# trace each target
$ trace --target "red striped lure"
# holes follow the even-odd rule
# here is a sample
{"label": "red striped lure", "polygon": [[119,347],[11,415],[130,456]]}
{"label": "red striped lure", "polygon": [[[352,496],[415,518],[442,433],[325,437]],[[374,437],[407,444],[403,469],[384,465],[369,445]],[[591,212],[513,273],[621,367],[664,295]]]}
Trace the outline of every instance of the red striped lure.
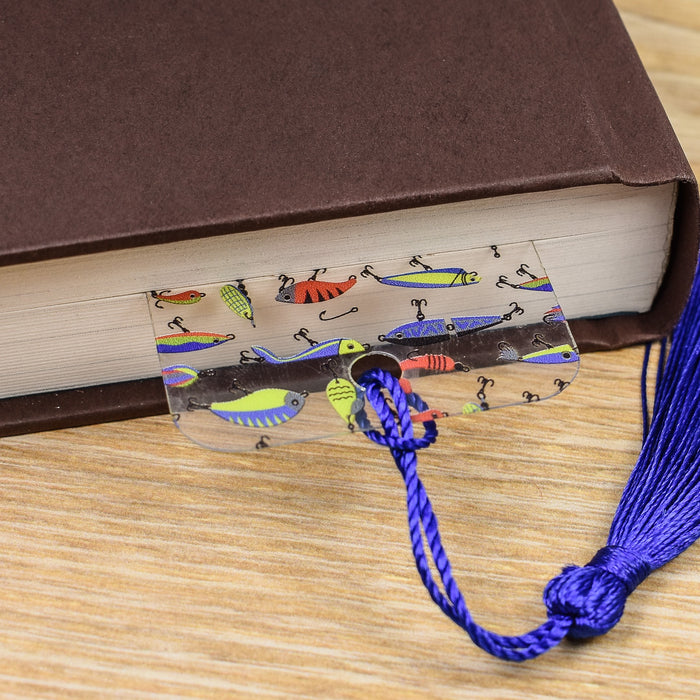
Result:
{"label": "red striped lure", "polygon": [[436,372],[469,371],[461,362],[455,362],[451,357],[440,354],[423,354],[425,355],[411,356],[411,355],[399,363],[402,371],[415,370],[424,370]]}
{"label": "red striped lure", "polygon": [[[412,354],[398,364],[403,372],[421,370],[429,372],[442,373],[457,371],[468,372],[470,369],[460,362],[455,362],[451,357],[441,354],[432,354],[414,355]],[[410,380],[402,376],[399,380],[400,385],[405,392],[409,394],[413,392]]]}
{"label": "red striped lure", "polygon": [[164,308],[161,304],[161,302],[183,305],[199,302],[207,294],[193,290],[189,290],[175,294],[169,294],[170,290],[163,290],[159,292],[153,291],[150,292],[152,298],[156,299],[154,305],[158,308]]}
{"label": "red striped lure", "polygon": [[328,301],[344,293],[353,287],[357,280],[353,274],[346,281],[338,282],[327,282],[316,279],[318,269],[311,278],[304,281],[296,282],[291,278],[281,274],[280,278],[283,282],[275,299],[280,302],[298,304],[318,303]]}

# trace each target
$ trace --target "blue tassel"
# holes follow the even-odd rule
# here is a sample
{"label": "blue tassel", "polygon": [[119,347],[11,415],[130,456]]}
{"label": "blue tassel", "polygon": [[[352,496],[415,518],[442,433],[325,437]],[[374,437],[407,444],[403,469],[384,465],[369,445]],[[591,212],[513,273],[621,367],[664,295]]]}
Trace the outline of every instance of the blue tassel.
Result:
{"label": "blue tassel", "polygon": [[[605,545],[585,566],[569,566],[546,586],[543,597],[549,619],[536,629],[522,636],[503,636],[490,632],[474,622],[451,572],[451,565],[441,543],[437,520],[426,492],[418,476],[416,451],[433,443],[438,435],[434,421],[424,423],[425,435],[414,438],[407,397],[394,377],[381,370],[371,370],[360,380],[385,432],[368,431],[368,438],[389,448],[406,485],[409,533],[419,575],[434,602],[484,650],[504,660],[521,661],[535,658],[566,638],[581,639],[606,633],[621,619],[627,597],[653,571],[677,556],[700,537],[700,276],[696,275],[690,299],[672,337],[665,366],[665,343],[662,350],[651,423],[646,426],[641,454],[624,490]],[[424,540],[441,581],[441,587],[432,576]],[[411,405],[420,411],[429,409],[421,399],[412,394]],[[391,396],[398,419],[382,394],[385,389]]]}

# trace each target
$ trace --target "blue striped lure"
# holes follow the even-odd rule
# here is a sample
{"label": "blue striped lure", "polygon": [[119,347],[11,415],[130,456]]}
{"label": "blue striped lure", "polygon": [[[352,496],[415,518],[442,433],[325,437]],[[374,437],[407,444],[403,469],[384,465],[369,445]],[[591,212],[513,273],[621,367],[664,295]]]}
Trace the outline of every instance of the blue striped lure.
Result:
{"label": "blue striped lure", "polygon": [[251,349],[260,357],[273,364],[281,364],[285,363],[357,353],[366,351],[366,347],[358,341],[344,338],[328,340],[314,345],[297,354],[291,356],[283,357],[277,355],[270,350],[261,346],[253,345]]}
{"label": "blue striped lure", "polygon": [[207,409],[222,419],[245,427],[270,428],[281,424],[294,418],[303,408],[305,401],[305,395],[297,392],[276,388],[264,388],[239,398],[227,401],[201,404],[190,399],[187,410]]}
{"label": "blue striped lure", "polygon": [[382,342],[388,342],[401,345],[409,345],[420,346],[445,341],[452,337],[460,337],[470,333],[500,324],[503,320],[502,316],[488,315],[490,316],[458,317],[452,317],[449,322],[444,319],[434,319],[420,320],[401,325],[393,329],[386,334],[377,337]]}

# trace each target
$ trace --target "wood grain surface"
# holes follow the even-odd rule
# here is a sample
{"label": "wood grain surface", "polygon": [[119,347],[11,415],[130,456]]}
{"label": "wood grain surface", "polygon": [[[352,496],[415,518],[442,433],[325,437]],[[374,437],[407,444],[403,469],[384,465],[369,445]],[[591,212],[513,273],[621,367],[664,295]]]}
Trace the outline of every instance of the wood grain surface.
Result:
{"label": "wood grain surface", "polygon": [[[566,643],[533,662],[508,665],[482,652],[430,602],[415,572],[406,531],[403,486],[388,453],[360,435],[240,456],[215,453],[192,446],[166,416],[0,440],[0,572],[0,698],[326,697],[331,698],[692,698],[700,696],[700,547],[696,545],[645,581],[630,598],[622,621],[608,635],[583,643]],[[566,563],[584,564],[603,543],[621,491],[638,454],[641,434],[639,384],[642,349],[585,355],[578,378],[562,396],[539,404],[441,421],[439,442],[419,456],[421,474],[437,512],[454,571],[476,620],[498,632],[518,635],[545,621],[542,588]],[[696,0],[619,0],[618,6],[696,172],[700,171],[700,2]]]}

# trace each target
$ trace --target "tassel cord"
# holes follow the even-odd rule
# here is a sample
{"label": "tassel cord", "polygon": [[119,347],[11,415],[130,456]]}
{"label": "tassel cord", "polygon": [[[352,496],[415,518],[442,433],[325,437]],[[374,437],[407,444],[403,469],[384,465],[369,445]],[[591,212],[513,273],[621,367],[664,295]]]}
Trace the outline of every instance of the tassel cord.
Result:
{"label": "tassel cord", "polygon": [[[605,546],[583,567],[569,566],[545,586],[544,598],[548,620],[530,632],[519,636],[500,636],[474,622],[452,573],[451,565],[441,541],[438,523],[424,485],[418,476],[416,451],[433,443],[438,435],[434,420],[426,422],[424,438],[414,438],[408,405],[421,412],[429,408],[416,394],[405,395],[397,379],[379,369],[366,373],[360,381],[383,426],[384,434],[369,430],[367,437],[389,448],[405,483],[410,540],[419,575],[431,598],[449,618],[465,630],[475,644],[503,660],[518,661],[533,659],[567,638],[584,638],[608,632],[621,618],[627,596],[654,570],[673,558],[700,537],[700,345],[694,318],[690,334],[686,328],[676,337],[664,365],[665,347],[661,351],[654,410],[640,456],[625,488]],[[443,588],[433,577],[424,541]],[[385,400],[381,389],[390,391],[396,414]]]}
{"label": "tassel cord", "polygon": [[[429,409],[416,394],[405,395],[396,378],[379,369],[366,373],[360,380],[385,432],[365,431],[369,438],[389,448],[405,483],[410,539],[419,575],[430,595],[447,616],[463,628],[478,646],[501,659],[519,661],[534,658],[559,643],[565,637],[579,639],[606,633],[621,619],[627,597],[652,571],[674,558],[700,537],[700,275],[696,274],[688,303],[674,331],[668,352],[665,341],[661,344],[652,417],[648,420],[646,397],[646,369],[650,351],[645,352],[645,368],[642,381],[644,436],[641,453],[626,485],[610,529],[608,541],[585,566],[568,566],[545,586],[544,599],[548,621],[522,636],[502,636],[489,631],[474,622],[452,573],[451,566],[440,537],[438,523],[425,489],[417,473],[417,450],[431,445],[438,435],[434,420],[425,422],[425,435],[415,439],[408,406],[422,412]],[[434,580],[424,544],[424,539],[443,588]],[[382,392],[390,392],[398,423]]]}
{"label": "tassel cord", "polygon": [[[451,565],[441,541],[437,519],[424,486],[418,476],[416,450],[433,443],[438,435],[434,420],[424,423],[425,431],[423,438],[414,439],[407,398],[396,379],[382,370],[372,370],[360,380],[384,430],[384,435],[371,430],[366,433],[370,439],[389,448],[405,483],[409,535],[418,573],[431,598],[447,616],[466,631],[475,644],[499,658],[515,661],[523,661],[538,656],[557,644],[565,637],[571,626],[569,616],[555,614],[539,627],[524,635],[504,636],[488,631],[473,620],[458,586],[452,574]],[[442,590],[433,577],[423,541],[428,545],[430,556],[442,584]],[[394,414],[381,393],[383,387],[390,392],[399,422],[397,426]],[[410,394],[414,408],[420,411],[427,410],[427,406],[416,394]]]}

